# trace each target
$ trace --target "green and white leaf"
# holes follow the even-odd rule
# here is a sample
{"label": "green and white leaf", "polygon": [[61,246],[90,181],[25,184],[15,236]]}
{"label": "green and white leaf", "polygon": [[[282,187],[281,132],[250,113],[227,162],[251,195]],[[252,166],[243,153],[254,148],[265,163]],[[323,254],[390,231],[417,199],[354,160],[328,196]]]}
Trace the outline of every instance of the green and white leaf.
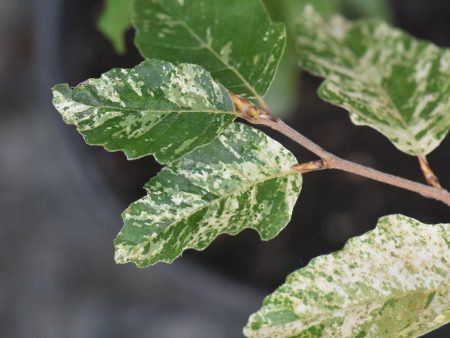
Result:
{"label": "green and white leaf", "polygon": [[133,0],[105,0],[104,7],[98,22],[98,29],[109,39],[117,53],[122,54],[125,52],[125,42],[124,35],[127,29],[131,27],[133,4]]}
{"label": "green and white leaf", "polygon": [[188,62],[202,65],[211,73],[214,78],[230,90],[251,99],[260,99],[267,91],[274,76],[284,50],[286,35],[284,25],[272,23],[264,6],[260,0],[232,0],[222,1],[200,0],[136,0],[135,5],[135,12],[134,23],[137,31],[136,44],[143,56],[147,58],[157,58],[175,62]]}
{"label": "green and white leaf", "polygon": [[357,125],[366,125],[376,129],[390,139],[397,148],[410,155],[424,156],[436,148],[446,136],[450,128],[450,49],[441,49],[430,43],[418,40],[403,32],[375,19],[350,22],[339,16],[335,16],[326,22],[312,7],[307,6],[297,21],[297,43],[300,67],[312,73],[326,78],[319,90],[320,97],[329,102],[347,109],[353,122]]}
{"label": "green and white leaf", "polygon": [[380,219],[377,228],[361,236],[351,239],[341,251],[314,259],[305,267],[291,274],[285,284],[265,299],[262,309],[251,316],[244,333],[248,337],[378,337],[417,337],[441,326],[450,321],[450,224],[427,225],[402,215],[392,215]]}
{"label": "green and white leaf", "polygon": [[134,262],[138,267],[145,267],[160,262],[171,263],[187,249],[203,250],[220,234],[235,235],[247,228],[256,230],[264,241],[276,236],[289,222],[293,208],[301,189],[302,178],[300,174],[292,170],[292,166],[297,163],[295,157],[279,143],[271,139],[263,133],[243,124],[233,123],[220,137],[209,144],[199,148],[163,169],[161,173],[147,183],[145,187],[147,195],[130,206],[123,214],[124,226],[115,241],[116,250],[115,258],[118,263]]}
{"label": "green and white leaf", "polygon": [[233,104],[225,88],[213,81],[209,73],[199,66],[190,64],[181,64],[176,66],[168,62],[156,60],[147,60],[132,69],[114,69],[104,74],[98,79],[90,79],[71,89],[66,83],[53,87],[53,103],[64,119],[66,123],[75,125],[88,144],[104,146],[109,151],[122,150],[129,159],[136,159],[153,153],[161,163],[168,163],[217,137],[235,118]]}

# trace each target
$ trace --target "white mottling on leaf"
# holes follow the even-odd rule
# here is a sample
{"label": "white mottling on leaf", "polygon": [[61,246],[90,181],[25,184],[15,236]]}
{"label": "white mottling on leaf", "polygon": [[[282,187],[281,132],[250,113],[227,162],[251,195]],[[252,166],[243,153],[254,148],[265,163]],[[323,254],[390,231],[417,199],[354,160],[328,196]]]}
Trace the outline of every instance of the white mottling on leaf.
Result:
{"label": "white mottling on leaf", "polygon": [[369,126],[384,134],[400,150],[412,156],[425,156],[436,148],[448,133],[450,126],[450,86],[449,51],[413,38],[409,35],[384,23],[373,19],[350,22],[339,16],[335,16],[325,21],[311,6],[307,6],[297,21],[298,33],[296,40],[299,53],[299,62],[301,67],[315,74],[326,78],[319,90],[320,97],[329,102],[349,110],[352,123]]}
{"label": "white mottling on leaf", "polygon": [[229,41],[224,45],[220,51],[220,54],[223,59],[227,64],[228,62],[229,64],[232,51],[232,41]]}
{"label": "white mottling on leaf", "polygon": [[62,116],[66,123],[75,125],[88,144],[102,145],[109,151],[123,150],[129,159],[139,158],[153,153],[161,163],[168,163],[217,137],[233,120],[235,108],[226,90],[212,79],[209,73],[199,66],[188,64],[174,65],[170,63],[156,60],[147,60],[132,69],[114,69],[104,74],[98,79],[90,79],[72,89],[65,85],[58,85],[53,88],[53,103]]}
{"label": "white mottling on leaf", "polygon": [[78,114],[86,111],[92,108],[88,105],[75,101],[71,99],[67,99],[60,91],[53,91],[54,94],[53,99],[53,103],[55,107],[61,114],[65,122],[69,124],[72,124],[76,122],[78,118]]}
{"label": "white mottling on leaf", "polygon": [[206,42],[205,46],[209,48],[211,48],[213,41],[212,31],[211,27],[208,27],[206,31]]}
{"label": "white mottling on leaf", "polygon": [[418,337],[450,320],[450,287],[449,283],[450,267],[449,257],[450,224],[427,225],[399,214],[381,218],[376,229],[361,236],[349,240],[344,249],[335,253],[313,259],[307,266],[291,274],[284,285],[267,297],[261,310],[251,316],[244,333],[248,337],[268,338],[307,337],[339,337],[346,338],[363,336],[368,337]]}
{"label": "white mottling on leaf", "polygon": [[[189,248],[202,250],[221,234],[234,235],[246,228],[256,229],[264,240],[274,237],[289,221],[293,207],[301,189],[301,175],[290,169],[297,161],[285,148],[259,131],[242,124],[233,124],[215,141],[196,150],[168,166],[155,178],[146,184],[147,196],[132,204],[123,214],[124,227],[116,239],[117,250],[116,259],[119,263],[132,262],[141,267],[148,266],[160,261],[171,262]],[[138,230],[144,236],[135,237],[134,233]],[[146,247],[148,251],[139,251],[140,247]],[[158,233],[158,238],[154,239],[153,233]]]}

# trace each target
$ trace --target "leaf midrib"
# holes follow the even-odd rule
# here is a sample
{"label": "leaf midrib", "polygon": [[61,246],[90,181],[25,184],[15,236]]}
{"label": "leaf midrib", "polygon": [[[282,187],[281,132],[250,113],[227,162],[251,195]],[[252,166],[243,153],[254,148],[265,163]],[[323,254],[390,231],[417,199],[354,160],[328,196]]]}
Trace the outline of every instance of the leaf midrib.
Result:
{"label": "leaf midrib", "polygon": [[129,111],[145,113],[159,114],[182,113],[204,113],[221,114],[225,114],[237,116],[237,114],[235,111],[231,111],[212,109],[200,109],[196,110],[192,109],[190,110],[186,109],[176,110],[162,110],[144,109],[132,108],[122,107],[118,107],[103,105],[95,106],[74,100],[72,97],[70,100],[76,103],[89,107],[89,108],[81,112],[91,109],[104,109],[116,111]]}
{"label": "leaf midrib", "polygon": [[225,66],[233,72],[242,82],[253,94],[255,99],[261,100],[262,98],[258,93],[256,89],[247,80],[240,72],[239,70],[227,62],[213,49],[211,45],[207,44],[201,37],[183,21],[174,21],[174,23],[177,23],[183,27],[201,44],[201,48],[207,49],[214,56]]}

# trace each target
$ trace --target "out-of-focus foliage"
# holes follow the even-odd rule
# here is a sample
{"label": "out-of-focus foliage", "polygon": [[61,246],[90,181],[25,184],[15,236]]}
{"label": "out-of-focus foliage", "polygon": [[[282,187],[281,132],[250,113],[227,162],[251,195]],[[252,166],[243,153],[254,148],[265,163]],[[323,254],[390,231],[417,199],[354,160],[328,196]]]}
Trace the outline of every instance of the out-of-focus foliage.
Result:
{"label": "out-of-focus foliage", "polygon": [[306,6],[298,21],[297,28],[297,42],[300,67],[326,79],[319,89],[319,94],[324,100],[349,110],[352,121],[357,125],[370,126],[383,134],[400,150],[410,155],[423,157],[435,149],[446,136],[450,128],[450,50],[439,48],[433,44],[415,39],[408,34],[377,19],[368,19],[351,22],[340,16],[334,16],[328,20],[324,18],[310,6]]}
{"label": "out-of-focus foliage", "polygon": [[388,0],[340,0],[341,4],[341,8],[339,12],[350,18],[377,18],[382,19],[386,21],[391,21],[392,17],[392,9]]}
{"label": "out-of-focus foliage", "polygon": [[336,14],[341,13],[350,17],[376,17],[390,20],[391,12],[388,0],[381,0],[377,1],[367,0],[264,0],[268,10],[274,20],[285,24],[287,29],[287,46],[275,78],[266,98],[267,102],[274,112],[281,116],[285,115],[294,109],[300,99],[298,95],[300,83],[300,79],[297,62],[295,56],[295,24],[301,12],[306,5],[310,5],[314,7],[317,12],[326,17]]}
{"label": "out-of-focus foliage", "polygon": [[124,35],[127,29],[131,27],[132,16],[133,10],[132,11],[133,0],[105,0],[104,7],[98,22],[98,28],[110,41],[113,45],[116,52],[120,54],[125,53],[126,48]]}

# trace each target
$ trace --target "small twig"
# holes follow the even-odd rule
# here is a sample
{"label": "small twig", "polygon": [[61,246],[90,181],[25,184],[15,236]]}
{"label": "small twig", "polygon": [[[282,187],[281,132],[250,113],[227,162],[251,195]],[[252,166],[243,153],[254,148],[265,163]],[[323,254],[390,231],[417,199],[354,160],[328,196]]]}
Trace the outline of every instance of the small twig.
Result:
{"label": "small twig", "polygon": [[431,168],[426,158],[427,157],[423,157],[419,156],[418,158],[420,166],[426,181],[429,185],[439,189],[443,189],[441,185],[440,184],[439,180]]}
{"label": "small twig", "polygon": [[341,158],[327,151],[294,129],[289,126],[280,119],[274,116],[270,111],[256,107],[246,100],[232,93],[231,95],[237,110],[238,116],[254,124],[263,125],[268,127],[286,136],[319,157],[320,161],[311,162],[294,166],[301,172],[308,172],[316,170],[329,169],[336,169],[354,174],[397,187],[417,193],[425,197],[440,201],[449,206],[450,206],[450,193],[446,190],[437,188],[385,173]]}
{"label": "small twig", "polygon": [[438,200],[450,206],[450,194],[445,190],[432,187],[396,176],[384,173],[380,171],[358,164],[346,160],[338,157],[330,153],[319,146],[287,125],[282,121],[261,120],[256,124],[265,125],[283,134],[312,152],[318,156],[327,163],[327,168],[341,170],[394,186],[420,194],[425,197]]}

